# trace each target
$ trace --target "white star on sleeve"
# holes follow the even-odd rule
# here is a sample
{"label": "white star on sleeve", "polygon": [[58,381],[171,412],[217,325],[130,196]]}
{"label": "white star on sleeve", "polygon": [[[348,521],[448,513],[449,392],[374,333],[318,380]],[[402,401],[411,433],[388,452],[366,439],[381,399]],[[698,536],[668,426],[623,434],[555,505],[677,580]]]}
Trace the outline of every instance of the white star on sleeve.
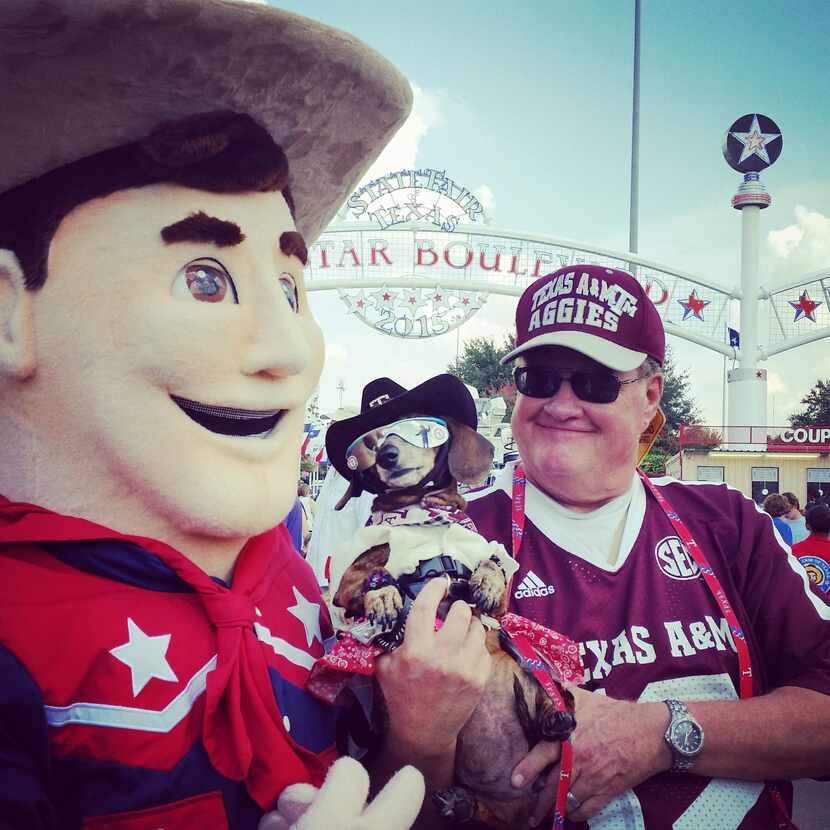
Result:
{"label": "white star on sleeve", "polygon": [[129,667],[131,671],[133,697],[137,696],[152,678],[175,682],[179,680],[165,657],[171,638],[170,634],[151,636],[146,635],[132,619],[128,617],[128,642],[109,650],[114,657]]}
{"label": "white star on sleeve", "polygon": [[322,634],[320,624],[320,608],[319,604],[311,602],[302,595],[294,585],[292,588],[297,604],[287,608],[288,612],[297,618],[304,626],[307,642],[307,646],[311,646],[315,638],[322,643]]}

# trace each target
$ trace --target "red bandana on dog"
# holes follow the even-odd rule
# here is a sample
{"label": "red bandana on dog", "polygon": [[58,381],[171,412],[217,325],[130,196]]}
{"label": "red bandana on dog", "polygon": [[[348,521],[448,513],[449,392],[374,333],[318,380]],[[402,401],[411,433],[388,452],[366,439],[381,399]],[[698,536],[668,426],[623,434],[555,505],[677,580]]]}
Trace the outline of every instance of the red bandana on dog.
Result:
{"label": "red bandana on dog", "polygon": [[[386,651],[379,646],[361,643],[348,632],[344,632],[339,637],[332,651],[316,660],[307,684],[308,691],[327,703],[334,703],[353,675],[372,676],[375,671],[375,659]],[[563,635],[521,616],[511,613],[506,613],[498,619],[502,629],[511,636],[524,635],[541,657],[548,662],[559,677],[555,678],[563,683],[578,683],[582,681],[584,672],[576,643]]]}

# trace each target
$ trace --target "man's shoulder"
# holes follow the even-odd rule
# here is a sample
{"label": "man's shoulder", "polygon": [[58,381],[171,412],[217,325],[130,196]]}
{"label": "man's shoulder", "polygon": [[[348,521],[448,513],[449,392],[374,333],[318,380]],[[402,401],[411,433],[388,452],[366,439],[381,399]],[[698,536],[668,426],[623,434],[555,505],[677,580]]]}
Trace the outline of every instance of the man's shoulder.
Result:
{"label": "man's shoulder", "polygon": [[754,502],[738,490],[725,483],[711,482],[685,481],[668,476],[650,478],[650,481],[679,513],[683,509],[694,511],[703,511],[711,517],[714,513],[736,515],[747,510],[751,513],[761,513]]}

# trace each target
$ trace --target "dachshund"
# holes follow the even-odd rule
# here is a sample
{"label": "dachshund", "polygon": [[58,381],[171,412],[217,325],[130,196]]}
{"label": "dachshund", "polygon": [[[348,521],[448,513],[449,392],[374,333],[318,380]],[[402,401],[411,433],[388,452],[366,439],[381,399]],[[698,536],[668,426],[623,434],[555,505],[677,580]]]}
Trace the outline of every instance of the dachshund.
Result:
{"label": "dachshund", "polygon": [[[562,690],[568,709],[558,711],[532,673],[523,669],[521,657],[496,621],[507,610],[509,577],[517,566],[502,546],[481,539],[480,561],[462,564],[452,556],[452,550],[438,552],[424,561],[406,563],[412,572],[400,573],[399,553],[385,541],[355,554],[355,547],[343,548],[332,559],[333,604],[347,621],[365,618],[373,630],[380,633],[372,642],[392,649],[402,640],[406,614],[413,599],[429,578],[450,577],[449,592],[438,612],[442,618],[456,598],[469,602],[488,628],[485,642],[493,665],[481,700],[458,736],[454,786],[433,792],[432,801],[446,821],[503,829],[526,827],[536,805],[544,777],[530,790],[518,791],[509,783],[513,768],[539,740],[564,741],[576,727],[572,695]],[[492,444],[468,426],[444,417],[449,434],[448,447],[442,460],[442,446],[415,446],[393,431],[376,430],[361,437],[361,445],[348,451],[359,455],[361,474],[374,478],[373,525],[411,516],[428,520],[435,514],[459,518],[471,525],[465,514],[466,504],[457,484],[479,485],[490,470],[493,454]],[[441,533],[441,523],[422,528]],[[339,507],[353,495],[351,487]]]}

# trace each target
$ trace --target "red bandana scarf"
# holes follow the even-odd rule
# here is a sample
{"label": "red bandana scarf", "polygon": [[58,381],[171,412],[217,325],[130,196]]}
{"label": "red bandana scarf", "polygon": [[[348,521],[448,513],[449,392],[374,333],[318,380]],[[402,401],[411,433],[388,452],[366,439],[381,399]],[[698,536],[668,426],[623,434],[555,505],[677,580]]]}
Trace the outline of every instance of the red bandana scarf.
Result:
{"label": "red bandana scarf", "polygon": [[272,588],[273,581],[288,556],[295,556],[287,531],[281,526],[249,540],[238,557],[231,588],[223,587],[176,550],[156,540],[126,536],[86,520],[56,514],[37,506],[9,502],[0,496],[0,551],[6,543],[27,544],[98,539],[110,539],[133,542],[155,555],[200,595],[206,615],[216,629],[217,667],[208,674],[202,738],[208,756],[219,773],[232,780],[245,782],[246,789],[263,810],[270,808],[283,788],[292,783],[309,781],[319,786],[325,774],[325,765],[316,755],[295,745],[284,730],[269,677],[264,651],[253,630],[257,606]]}

